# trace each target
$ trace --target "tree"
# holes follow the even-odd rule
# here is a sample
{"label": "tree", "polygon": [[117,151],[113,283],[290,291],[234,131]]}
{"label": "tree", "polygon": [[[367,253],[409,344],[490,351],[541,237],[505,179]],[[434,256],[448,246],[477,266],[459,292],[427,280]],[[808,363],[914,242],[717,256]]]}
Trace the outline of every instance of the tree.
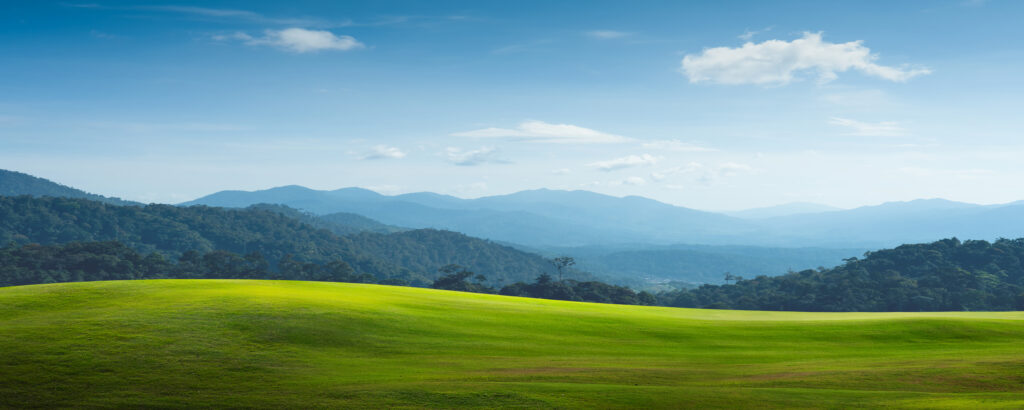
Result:
{"label": "tree", "polygon": [[[431,286],[436,289],[442,289],[468,292],[489,293],[494,293],[495,290],[481,283],[487,279],[482,275],[477,275],[458,264],[450,264],[441,267],[437,270],[444,275],[435,280]],[[471,283],[466,280],[471,277],[474,277],[476,283]]]}
{"label": "tree", "polygon": [[576,264],[573,257],[567,256],[561,256],[550,260],[557,270],[560,283],[563,279],[563,271]]}

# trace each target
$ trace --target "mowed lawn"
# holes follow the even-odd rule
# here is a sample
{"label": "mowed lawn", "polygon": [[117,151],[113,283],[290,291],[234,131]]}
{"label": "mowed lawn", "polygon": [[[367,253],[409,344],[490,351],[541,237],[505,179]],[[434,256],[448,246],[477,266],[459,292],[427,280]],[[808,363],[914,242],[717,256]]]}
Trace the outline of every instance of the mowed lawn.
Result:
{"label": "mowed lawn", "polygon": [[593,408],[768,407],[991,407],[1024,408],[1024,312],[887,313],[802,313],[725,311],[574,303],[377,285],[276,281],[208,280],[151,280],[59,284],[0,288],[0,407],[251,407],[274,408],[357,407],[589,407]]}

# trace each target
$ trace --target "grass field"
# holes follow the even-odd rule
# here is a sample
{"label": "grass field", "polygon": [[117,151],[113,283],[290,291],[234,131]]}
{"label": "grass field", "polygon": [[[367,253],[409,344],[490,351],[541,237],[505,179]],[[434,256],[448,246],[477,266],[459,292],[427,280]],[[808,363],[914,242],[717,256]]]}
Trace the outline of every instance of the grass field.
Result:
{"label": "grass field", "polygon": [[293,408],[336,407],[532,407],[657,408],[820,407],[1024,408],[1024,312],[977,313],[800,313],[703,310],[574,303],[375,285],[273,281],[162,280],[78,283],[0,288],[0,407],[157,407],[190,406]]}

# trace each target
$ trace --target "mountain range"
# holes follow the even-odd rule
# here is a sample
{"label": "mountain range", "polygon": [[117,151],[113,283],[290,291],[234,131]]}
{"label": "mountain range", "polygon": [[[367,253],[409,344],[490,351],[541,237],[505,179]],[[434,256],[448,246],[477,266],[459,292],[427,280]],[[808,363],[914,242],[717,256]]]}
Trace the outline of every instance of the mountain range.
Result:
{"label": "mountain range", "polygon": [[[980,205],[936,199],[896,202],[845,210],[814,204],[800,203],[736,212],[718,213],[689,209],[635,196],[619,198],[586,191],[531,190],[505,195],[468,199],[426,192],[387,196],[359,187],[322,191],[293,185],[258,191],[223,191],[179,205],[261,209],[277,213],[315,228],[327,230],[343,239],[362,234],[389,235],[424,228],[457,232],[546,257],[569,255],[576,257],[580,269],[620,283],[644,284],[678,281],[686,283],[721,283],[724,273],[742,276],[777,275],[792,270],[835,266],[866,251],[908,243],[926,242],[944,238],[989,239],[1024,236],[1024,203]],[[26,174],[0,170],[0,191],[3,195],[58,196],[89,199],[111,204],[142,205],[95,195]],[[412,243],[398,237],[362,237],[360,243],[395,243],[391,251],[379,246],[369,253],[389,253]],[[419,262],[404,265],[422,274],[433,268]],[[421,245],[430,241],[418,241],[415,252],[430,252]],[[455,260],[438,253],[439,260]],[[527,264],[535,271],[536,259]]]}
{"label": "mountain range", "polygon": [[426,192],[390,196],[359,188],[346,188],[329,191],[314,190],[299,186],[286,186],[257,191],[223,191],[181,204],[232,207],[244,207],[259,203],[277,203],[323,215],[341,212],[359,214],[386,224],[405,227],[446,229],[493,240],[542,247],[565,247],[638,243],[660,245],[681,244],[729,245],[784,247],[818,247],[864,249],[889,247],[905,243],[925,242],[951,237],[986,239],[1024,236],[1024,202],[996,205],[980,205],[937,199],[925,199],[840,210],[813,204],[800,204],[724,214],[690,209],[636,196],[616,197],[585,191],[533,190],[504,195],[467,199]]}

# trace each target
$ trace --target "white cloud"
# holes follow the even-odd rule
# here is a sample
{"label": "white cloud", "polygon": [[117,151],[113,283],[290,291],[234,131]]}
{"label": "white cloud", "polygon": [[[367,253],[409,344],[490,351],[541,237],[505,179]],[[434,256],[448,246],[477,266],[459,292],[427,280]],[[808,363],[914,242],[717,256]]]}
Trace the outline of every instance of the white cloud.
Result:
{"label": "white cloud", "polygon": [[455,147],[448,147],[445,152],[445,155],[448,160],[456,165],[465,166],[473,166],[488,163],[508,163],[508,161],[498,158],[498,149],[491,147],[483,147],[479,149],[466,151]]}
{"label": "white cloud", "polygon": [[850,131],[843,135],[856,136],[879,137],[897,137],[909,135],[907,130],[898,124],[898,122],[886,121],[875,123],[868,123],[844,118],[834,117],[830,119],[829,123],[833,125],[845,127]]}
{"label": "white cloud", "polygon": [[717,150],[688,143],[678,140],[652,140],[642,144],[642,148],[654,150],[680,152],[708,152],[717,151]]}
{"label": "white cloud", "polygon": [[568,124],[552,124],[540,121],[527,121],[520,123],[515,129],[493,128],[487,128],[450,134],[453,136],[479,138],[501,138],[533,142],[562,143],[618,143],[632,141],[628,138]]}
{"label": "white cloud", "polygon": [[299,28],[288,28],[281,30],[265,30],[263,37],[256,38],[244,33],[236,33],[229,37],[222,36],[213,38],[221,40],[230,38],[244,41],[249,45],[259,46],[266,45],[298,53],[315,52],[325,50],[337,50],[346,51],[366,47],[361,43],[351,36],[343,35],[338,36],[327,30],[310,30]]}
{"label": "white cloud", "polygon": [[618,31],[610,30],[594,30],[584,33],[590,37],[600,39],[614,39],[626,37],[630,35],[630,33]]}
{"label": "white cloud", "polygon": [[557,175],[565,175],[571,173],[571,170],[568,168],[559,168],[561,169],[556,169],[551,171],[552,174]]}
{"label": "white cloud", "polygon": [[589,165],[597,168],[603,171],[610,171],[632,167],[641,166],[649,166],[654,165],[658,162],[659,158],[653,156],[648,154],[644,154],[640,155],[631,155],[610,160],[591,163]]}
{"label": "white cloud", "polygon": [[400,159],[405,157],[407,154],[396,147],[391,147],[383,145],[376,145],[368,152],[359,158],[362,159],[367,160],[380,159]]}
{"label": "white cloud", "polygon": [[876,64],[878,57],[859,41],[843,43],[831,43],[823,41],[821,33],[808,33],[793,41],[769,40],[759,43],[748,42],[737,48],[719,47],[705,49],[702,53],[686,55],[682,61],[682,70],[692,83],[706,82],[735,85],[739,84],[784,85],[796,79],[798,75],[809,71],[816,73],[820,82],[827,82],[836,79],[839,73],[853,69],[869,75],[900,83],[914,77],[931,73],[927,68],[890,67]]}

